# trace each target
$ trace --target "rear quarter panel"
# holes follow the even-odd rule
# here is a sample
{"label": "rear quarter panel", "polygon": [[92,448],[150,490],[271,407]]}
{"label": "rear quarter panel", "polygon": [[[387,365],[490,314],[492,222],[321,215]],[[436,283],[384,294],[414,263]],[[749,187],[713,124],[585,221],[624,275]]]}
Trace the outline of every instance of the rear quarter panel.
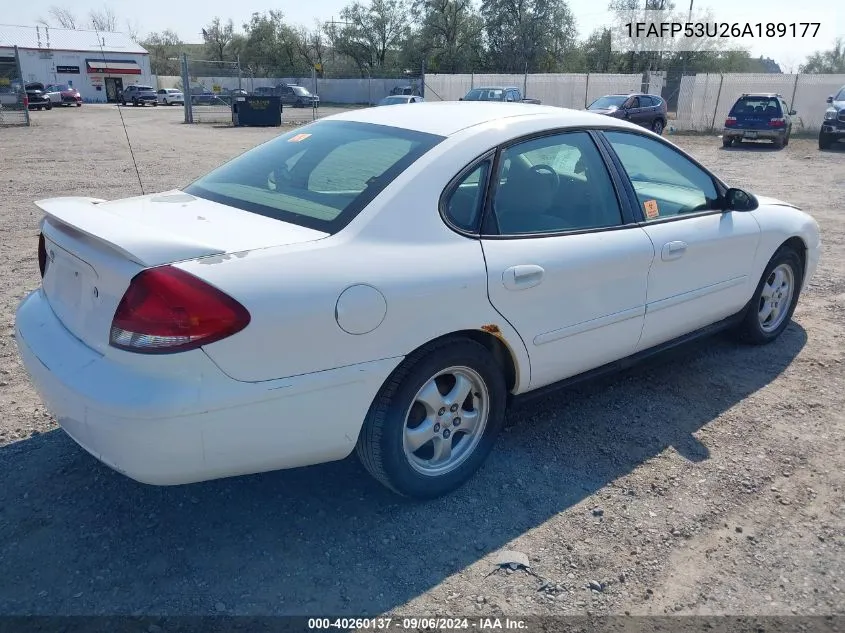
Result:
{"label": "rear quarter panel", "polygon": [[[479,241],[457,234],[446,226],[438,212],[439,196],[452,177],[464,166],[495,145],[506,132],[502,129],[480,130],[458,144],[449,138],[391,183],[351,224],[334,236],[312,243],[254,251],[226,258],[208,258],[181,263],[180,267],[216,285],[245,305],[253,317],[249,326],[238,334],[203,349],[230,376],[241,381],[262,381],[336,368],[374,360],[404,356],[433,339],[458,331],[494,326],[510,353],[518,374],[514,392],[526,389],[531,378],[527,352],[517,332],[492,308],[487,295],[487,272]],[[367,334],[349,334],[339,327],[336,316],[338,299],[344,290],[359,283],[379,290],[387,306],[381,324]]]}

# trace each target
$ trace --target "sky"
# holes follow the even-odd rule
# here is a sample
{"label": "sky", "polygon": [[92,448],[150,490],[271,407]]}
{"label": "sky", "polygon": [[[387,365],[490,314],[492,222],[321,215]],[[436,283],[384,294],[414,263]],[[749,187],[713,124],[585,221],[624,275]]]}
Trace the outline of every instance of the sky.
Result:
{"label": "sky", "polygon": [[[184,42],[202,42],[200,29],[217,15],[224,19],[232,18],[237,28],[246,21],[253,12],[262,12],[272,8],[281,8],[288,22],[311,27],[318,21],[339,19],[339,12],[350,0],[311,0],[307,2],[285,2],[275,6],[262,0],[241,0],[238,4],[227,0],[204,0],[200,2],[174,2],[170,0],[146,0],[139,2],[113,0],[107,4],[119,15],[121,26],[129,20],[141,35],[169,28],[177,32]],[[780,64],[784,72],[795,72],[808,55],[817,50],[831,48],[835,37],[845,37],[845,9],[839,15],[832,13],[837,3],[818,0],[819,9],[810,8],[817,2],[802,3],[791,0],[744,0],[741,17],[735,14],[737,0],[695,0],[694,13],[708,9],[715,20],[733,22],[740,18],[754,22],[821,22],[818,37],[783,40],[771,39],[749,41],[748,49],[753,56],[771,57]],[[26,2],[8,1],[4,6],[0,20],[6,24],[32,25],[42,16],[47,16],[51,6],[57,5],[70,10],[79,17],[87,15],[91,9],[103,6],[101,0],[30,0]],[[610,24],[610,13],[604,8],[608,0],[567,0],[576,18],[581,37],[585,37],[594,29]],[[679,9],[688,10],[687,0],[676,0]]]}

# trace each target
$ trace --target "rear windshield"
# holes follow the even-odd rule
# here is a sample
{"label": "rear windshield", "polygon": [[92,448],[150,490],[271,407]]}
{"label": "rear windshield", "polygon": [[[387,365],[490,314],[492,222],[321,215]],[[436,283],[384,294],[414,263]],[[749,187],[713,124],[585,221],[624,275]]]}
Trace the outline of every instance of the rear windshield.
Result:
{"label": "rear windshield", "polygon": [[778,99],[774,97],[750,97],[741,97],[732,108],[730,115],[734,116],[751,115],[772,116],[777,117],[781,116],[781,108]]}
{"label": "rear windshield", "polygon": [[337,232],[347,224],[395,178],[409,166],[443,139],[439,136],[379,125],[345,121],[318,121],[280,136],[245,153],[189,185],[184,191],[193,195],[257,214],[329,233]]}

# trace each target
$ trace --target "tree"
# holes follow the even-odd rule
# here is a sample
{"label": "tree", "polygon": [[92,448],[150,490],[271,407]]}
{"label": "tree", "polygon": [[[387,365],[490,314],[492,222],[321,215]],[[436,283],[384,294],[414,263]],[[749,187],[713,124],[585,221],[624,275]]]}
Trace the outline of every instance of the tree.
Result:
{"label": "tree", "polygon": [[832,49],[825,51],[818,51],[809,56],[805,64],[801,65],[799,69],[801,73],[828,74],[836,74],[845,73],[845,43],[842,38],[837,38]]}
{"label": "tree", "polygon": [[419,51],[428,61],[427,66],[434,72],[459,72],[479,67],[484,55],[483,35],[485,26],[481,17],[473,6],[470,0],[416,0],[412,10],[421,26],[409,39],[410,50]]}
{"label": "tree", "polygon": [[215,17],[212,22],[202,29],[202,34],[206,49],[206,53],[209,58],[214,61],[225,61],[227,56],[228,48],[234,37],[234,26],[231,19],[224,25],[219,17]]}
{"label": "tree", "polygon": [[90,25],[94,30],[104,32],[116,32],[118,20],[115,12],[110,6],[104,6],[102,9],[90,11],[89,16]]}
{"label": "tree", "polygon": [[149,52],[152,73],[156,75],[181,75],[181,68],[178,56],[183,44],[178,35],[173,30],[166,30],[160,33],[150,33],[141,45]]}
{"label": "tree", "polygon": [[482,0],[481,10],[486,26],[486,31],[489,47],[490,62],[493,68],[505,72],[530,72],[556,70],[557,62],[567,51],[575,46],[577,32],[574,17],[565,0]]}
{"label": "tree", "polygon": [[51,6],[48,12],[48,18],[39,18],[38,22],[46,26],[58,25],[61,28],[76,30],[79,25],[77,18],[69,9],[57,6]]}
{"label": "tree", "polygon": [[409,34],[409,9],[403,0],[371,0],[370,6],[366,6],[357,1],[343,9],[340,14],[344,24],[338,32],[333,28],[325,30],[333,47],[338,52],[351,58],[363,75],[365,70],[369,73],[371,68],[383,69],[387,67],[391,55],[398,55],[399,46]]}

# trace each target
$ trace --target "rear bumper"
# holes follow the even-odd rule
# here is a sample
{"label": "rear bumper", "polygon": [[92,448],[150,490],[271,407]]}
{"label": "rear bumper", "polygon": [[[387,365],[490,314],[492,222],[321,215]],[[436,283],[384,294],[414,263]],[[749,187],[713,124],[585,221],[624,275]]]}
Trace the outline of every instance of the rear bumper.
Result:
{"label": "rear bumper", "polygon": [[723,136],[729,138],[753,138],[749,135],[755,135],[757,139],[766,139],[771,140],[785,137],[787,133],[786,128],[774,129],[745,129],[725,128],[723,132]]}
{"label": "rear bumper", "polygon": [[389,359],[285,379],[256,383],[240,382],[227,377],[201,349],[167,357],[145,357],[130,365],[99,354],[71,335],[54,314],[41,290],[34,291],[20,304],[16,316],[16,337],[22,361],[46,407],[56,416],[60,425],[80,446],[108,466],[140,482],[158,485],[182,484],[222,477],[316,464],[345,458],[354,448],[364,418],[378,390],[401,359]]}

